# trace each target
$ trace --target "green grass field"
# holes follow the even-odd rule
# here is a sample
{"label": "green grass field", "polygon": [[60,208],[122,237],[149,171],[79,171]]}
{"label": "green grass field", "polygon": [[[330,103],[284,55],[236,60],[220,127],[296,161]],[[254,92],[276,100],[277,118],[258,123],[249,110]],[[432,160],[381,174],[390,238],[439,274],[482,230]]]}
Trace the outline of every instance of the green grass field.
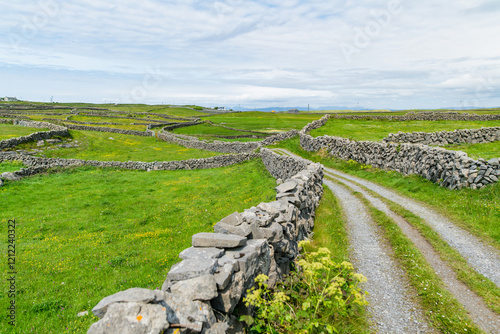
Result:
{"label": "green grass field", "polygon": [[468,153],[467,154],[474,159],[483,158],[487,160],[494,158],[500,158],[500,142],[496,141],[498,142],[475,144],[466,144],[448,145],[444,147],[450,150],[461,151]]}
{"label": "green grass field", "polygon": [[[30,177],[18,182],[8,182],[0,190],[0,200],[2,204],[1,221],[6,223],[8,219],[16,219],[17,225],[16,267],[18,272],[16,282],[19,293],[17,297],[17,333],[85,333],[91,324],[98,319],[93,316],[77,317],[77,313],[91,309],[104,297],[132,287],[160,288],[171,265],[179,261],[177,253],[190,246],[192,234],[211,230],[216,222],[235,211],[242,211],[261,202],[274,200],[276,181],[269,175],[260,159],[221,169],[186,171],[163,171],[149,172],[86,168],[71,169],[58,173]],[[1,308],[7,309],[5,270],[2,275]],[[9,333],[6,315],[4,311],[0,316],[0,333]],[[1,244],[2,252],[6,254],[7,243],[5,237]]]}
{"label": "green grass field", "polygon": [[237,131],[224,128],[220,126],[217,126],[206,123],[197,125],[188,127],[174,129],[172,132],[174,133],[187,135],[196,137],[203,140],[211,141],[215,140],[226,141],[239,141],[243,142],[264,140],[264,138],[236,138],[236,139],[218,138],[213,135],[230,136],[257,135],[254,133],[243,131]]}
{"label": "green grass field", "polygon": [[[45,157],[54,158],[61,158],[89,160],[112,161],[141,161],[146,162],[184,160],[195,158],[205,158],[220,155],[220,153],[187,148],[171,143],[159,140],[154,137],[146,137],[103,132],[69,130],[73,141],[78,141],[79,148],[61,148],[57,150],[44,150]],[[21,146],[23,148],[34,148],[36,144],[32,143]]]}
{"label": "green grass field", "polygon": [[50,129],[40,128],[32,128],[20,126],[9,124],[0,124],[0,140],[3,140],[17,137],[26,136],[36,132],[48,131]]}
{"label": "green grass field", "polygon": [[357,140],[379,141],[386,137],[391,133],[404,132],[424,132],[451,131],[457,129],[471,129],[475,128],[500,126],[500,121],[400,121],[378,120],[359,120],[337,119],[331,119],[322,127],[311,131],[311,136],[316,137],[326,135],[342,137]]}
{"label": "green grass field", "polygon": [[136,112],[146,112],[157,113],[175,116],[186,117],[194,117],[198,116],[207,115],[207,114],[199,111],[188,108],[182,107],[173,106],[165,105],[154,105],[132,104],[97,104],[75,103],[64,104],[64,105],[81,108],[90,107],[104,108],[115,111],[124,111],[133,113]]}
{"label": "green grass field", "polygon": [[301,114],[273,113],[263,112],[245,112],[239,113],[217,115],[206,118],[214,123],[244,130],[252,130],[272,133],[288,131],[288,130],[295,129],[299,130],[309,123],[322,117],[321,115]]}

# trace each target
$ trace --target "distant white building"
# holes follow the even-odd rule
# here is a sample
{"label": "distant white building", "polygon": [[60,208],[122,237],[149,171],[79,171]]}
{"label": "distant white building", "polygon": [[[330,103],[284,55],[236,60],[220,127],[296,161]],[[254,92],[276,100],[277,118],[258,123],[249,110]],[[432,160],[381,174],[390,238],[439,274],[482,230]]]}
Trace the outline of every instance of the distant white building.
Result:
{"label": "distant white building", "polygon": [[3,101],[10,102],[15,102],[20,101],[15,97],[5,97],[4,96]]}
{"label": "distant white building", "polygon": [[288,110],[288,113],[299,113],[299,110],[297,109],[292,109]]}

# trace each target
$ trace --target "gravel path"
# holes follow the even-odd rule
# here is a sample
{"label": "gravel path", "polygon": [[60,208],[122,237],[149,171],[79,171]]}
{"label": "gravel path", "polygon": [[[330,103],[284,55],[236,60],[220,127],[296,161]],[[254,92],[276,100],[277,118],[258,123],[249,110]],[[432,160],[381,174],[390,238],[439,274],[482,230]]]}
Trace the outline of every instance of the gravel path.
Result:
{"label": "gravel path", "polygon": [[[347,179],[365,187],[373,191],[381,196],[402,206],[424,220],[426,224],[436,231],[440,236],[445,241],[462,255],[474,269],[492,281],[498,286],[500,286],[500,251],[493,247],[482,242],[476,237],[459,227],[443,216],[415,201],[369,181],[332,169],[325,167],[325,171],[337,176]],[[281,149],[280,152],[298,157],[300,157],[286,150]]]}
{"label": "gravel path", "polygon": [[[473,321],[483,330],[488,333],[500,333],[500,316],[488,308],[481,297],[472,291],[462,282],[457,278],[456,274],[446,262],[442,261],[439,255],[425,238],[415,228],[399,215],[390,210],[384,202],[368,193],[362,186],[393,202],[398,203],[420,217],[446,241],[467,259],[470,265],[490,279],[499,286],[500,276],[500,260],[499,251],[493,247],[482,243],[479,239],[453,224],[446,218],[438,214],[434,211],[408,198],[368,181],[325,167],[325,174],[353,190],[361,193],[373,206],[386,214],[396,222],[402,230],[412,241],[445,284],[447,288],[464,307]],[[339,200],[349,192],[344,189],[343,193],[339,190],[335,193]],[[284,149],[277,149],[282,153],[298,157],[300,157]],[[325,181],[325,185],[330,187],[331,181]],[[364,210],[361,206],[358,210]]]}
{"label": "gravel path", "polygon": [[364,286],[368,294],[367,299],[369,303],[368,308],[378,333],[424,333],[430,331],[419,305],[415,303],[415,293],[411,290],[403,272],[391,256],[392,250],[385,243],[362,202],[352,194],[348,189],[326,180],[324,184],[330,188],[339,200],[343,209],[347,222],[348,233],[351,246],[351,260],[358,271],[368,278]]}
{"label": "gravel path", "polygon": [[[468,311],[471,318],[480,328],[489,333],[500,333],[500,316],[488,308],[481,297],[469,289],[467,285],[459,281],[455,273],[447,263],[442,260],[439,255],[434,249],[416,229],[403,218],[392,211],[389,208],[382,200],[371,195],[361,187],[353,183],[337,177],[332,177],[336,180],[346,185],[353,190],[362,194],[374,207],[383,212],[396,222],[405,234],[414,244],[420,251],[441,279],[445,283],[446,287],[463,306]],[[330,172],[326,172],[326,175],[331,176]]]}

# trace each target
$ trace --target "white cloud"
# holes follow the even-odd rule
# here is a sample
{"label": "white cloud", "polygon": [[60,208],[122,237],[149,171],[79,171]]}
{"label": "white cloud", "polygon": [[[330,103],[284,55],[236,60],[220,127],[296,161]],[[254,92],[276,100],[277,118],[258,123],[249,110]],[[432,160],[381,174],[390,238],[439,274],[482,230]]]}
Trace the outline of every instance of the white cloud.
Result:
{"label": "white cloud", "polygon": [[[220,100],[257,106],[272,102],[286,104],[306,104],[312,99],[319,105],[364,105],[368,107],[438,107],[479,96],[482,104],[500,105],[500,47],[495,38],[500,35],[499,6],[494,1],[429,1],[379,0],[361,3],[347,0],[318,1],[278,0],[245,1],[239,0],[203,1],[199,0],[81,1],[41,0],[3,4],[4,17],[0,25],[0,65],[23,74],[11,77],[10,83],[0,83],[0,94],[11,95],[38,96],[36,91],[26,92],[26,82],[40,79],[30,77],[30,69],[36,68],[48,75],[58,72],[58,80],[47,80],[45,85],[62,96],[100,101],[105,97],[125,95],[141,83],[148,70],[160,68],[165,78],[155,90],[148,91],[143,101],[152,103],[177,96],[192,99]],[[95,77],[85,94],[64,83],[64,72],[69,79]],[[350,45],[354,50],[347,59],[341,45]],[[487,83],[484,95],[475,92]],[[120,75],[128,75],[124,82]]]}

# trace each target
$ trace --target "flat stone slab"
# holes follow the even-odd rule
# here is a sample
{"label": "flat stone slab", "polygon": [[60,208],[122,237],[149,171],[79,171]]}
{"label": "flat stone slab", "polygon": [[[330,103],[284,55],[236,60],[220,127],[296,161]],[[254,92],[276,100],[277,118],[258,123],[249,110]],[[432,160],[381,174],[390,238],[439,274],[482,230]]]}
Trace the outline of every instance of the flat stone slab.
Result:
{"label": "flat stone slab", "polygon": [[297,182],[291,181],[284,183],[275,188],[277,192],[277,193],[281,193],[292,192],[297,188]]}
{"label": "flat stone slab", "polygon": [[241,214],[237,212],[234,212],[234,213],[222,219],[220,222],[233,226],[237,226],[239,225],[243,222]]}
{"label": "flat stone slab", "polygon": [[19,176],[11,172],[5,172],[0,175],[1,178],[6,180],[17,181],[21,179]]}
{"label": "flat stone slab", "polygon": [[205,275],[209,275],[213,274],[217,266],[217,259],[188,259],[174,265],[171,269],[167,275],[167,280],[174,281],[181,281]]}
{"label": "flat stone slab", "polygon": [[195,259],[217,259],[223,256],[225,252],[224,249],[214,248],[191,247],[184,250],[179,254],[179,258],[184,259],[182,260]]}
{"label": "flat stone slab", "polygon": [[202,301],[208,301],[218,296],[217,289],[217,284],[216,280],[213,275],[205,275],[191,279],[178,282],[171,286],[171,290],[172,294],[177,295],[181,295],[189,300],[193,301],[197,300]]}
{"label": "flat stone slab", "polygon": [[103,318],[106,313],[109,306],[114,303],[133,302],[141,303],[145,304],[150,303],[154,303],[160,300],[164,299],[164,293],[160,291],[151,290],[142,288],[130,288],[132,289],[125,290],[106,297],[99,302],[92,310],[93,314],[99,318]]}
{"label": "flat stone slab", "polygon": [[130,303],[116,303],[110,306],[108,311],[103,319],[91,325],[87,333],[88,334],[157,334],[164,333],[169,327],[169,323],[167,320],[167,315],[166,308],[161,305],[153,304],[144,304],[132,302]]}
{"label": "flat stone slab", "polygon": [[239,236],[233,235],[224,234],[216,233],[199,233],[192,236],[192,245],[195,247],[205,247],[228,248],[233,248],[240,247],[246,244],[247,238]]}

